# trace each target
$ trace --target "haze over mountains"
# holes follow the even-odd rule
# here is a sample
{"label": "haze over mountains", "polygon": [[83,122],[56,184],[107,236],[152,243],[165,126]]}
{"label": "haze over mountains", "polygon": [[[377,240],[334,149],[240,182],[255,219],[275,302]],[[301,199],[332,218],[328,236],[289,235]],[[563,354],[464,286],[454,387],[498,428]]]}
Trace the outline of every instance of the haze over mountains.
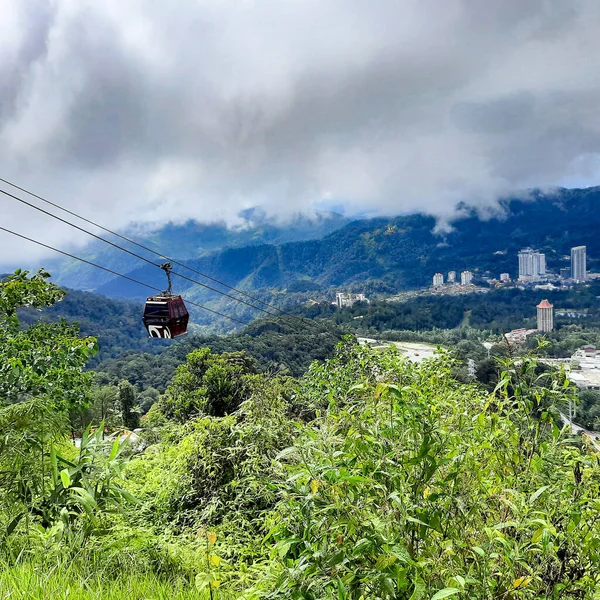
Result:
{"label": "haze over mountains", "polygon": [[[198,258],[225,249],[265,244],[277,245],[289,242],[319,239],[349,222],[343,215],[330,211],[322,211],[310,217],[299,215],[284,223],[268,217],[262,211],[254,209],[241,212],[241,224],[232,228],[221,222],[204,224],[191,220],[181,225],[170,223],[156,231],[142,227],[121,233],[141,244],[169,257],[185,261]],[[115,278],[110,274],[75,260],[55,259],[44,263],[55,276],[56,282],[69,287],[88,290],[95,290]],[[110,268],[124,274],[136,269],[143,263],[137,258],[100,241],[93,241],[89,246],[76,252],[78,256]],[[156,262],[161,262],[160,257],[116,238],[104,232],[93,230],[98,234]]]}
{"label": "haze over mountains", "polygon": [[[600,198],[600,188],[571,189],[563,189],[549,195],[536,192],[527,200],[508,200],[501,203],[501,210],[483,217],[465,205],[461,208],[462,217],[454,221],[442,232],[437,231],[435,218],[419,214],[388,218],[361,219],[350,222],[336,213],[323,215],[315,222],[300,218],[287,227],[261,221],[241,230],[228,230],[224,225],[202,225],[191,222],[183,226],[168,226],[142,241],[165,253],[176,257],[195,269],[243,290],[274,293],[306,289],[332,290],[337,287],[386,293],[428,285],[433,271],[471,269],[476,276],[497,275],[504,270],[515,275],[517,250],[531,245],[546,253],[549,270],[556,270],[568,264],[566,257],[572,245],[587,245],[592,270],[600,250],[597,232],[600,221],[597,208]],[[141,299],[147,295],[147,289],[84,265],[67,262],[55,266],[55,277],[58,282],[69,287],[96,291],[111,297]],[[86,256],[158,288],[166,285],[161,271],[119,251],[105,247],[99,242],[90,247]],[[175,289],[190,298],[215,307],[228,301],[215,293],[175,277]],[[190,276],[202,281],[201,277],[188,272]]]}

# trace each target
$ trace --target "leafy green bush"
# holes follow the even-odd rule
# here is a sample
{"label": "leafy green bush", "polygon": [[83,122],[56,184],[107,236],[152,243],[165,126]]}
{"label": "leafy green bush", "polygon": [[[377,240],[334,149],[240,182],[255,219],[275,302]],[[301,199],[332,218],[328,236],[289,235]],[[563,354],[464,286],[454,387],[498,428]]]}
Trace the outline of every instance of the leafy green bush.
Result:
{"label": "leafy green bush", "polygon": [[[379,355],[382,376],[373,377],[373,364],[366,359],[353,387],[347,388],[345,366],[328,365],[330,387],[320,384],[322,389],[346,390],[327,413],[305,428],[295,445],[280,454],[289,471],[275,515],[271,517],[274,561],[269,573],[272,598],[441,598],[453,595],[468,598],[592,597],[600,581],[596,565],[600,559],[599,494],[600,468],[597,459],[566,441],[547,410],[537,410],[548,400],[547,388],[530,384],[535,360],[507,364],[496,394],[489,396],[474,386],[459,385],[451,376],[451,364],[446,357],[415,367],[403,362]],[[559,388],[550,386],[550,395],[559,398]]]}
{"label": "leafy green bush", "polygon": [[219,355],[212,354],[207,347],[193,351],[188,355],[186,363],[177,368],[176,373],[165,394],[159,401],[158,410],[169,419],[182,423],[201,415],[222,416],[234,412],[240,405],[248,391],[248,376],[256,372],[254,362],[247,354],[239,352],[227,353]]}

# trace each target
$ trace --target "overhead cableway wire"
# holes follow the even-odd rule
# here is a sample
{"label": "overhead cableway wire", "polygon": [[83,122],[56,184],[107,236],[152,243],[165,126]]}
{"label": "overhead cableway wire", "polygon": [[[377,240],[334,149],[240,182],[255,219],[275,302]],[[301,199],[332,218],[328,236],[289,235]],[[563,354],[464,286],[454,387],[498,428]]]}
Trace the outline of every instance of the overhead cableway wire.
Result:
{"label": "overhead cableway wire", "polygon": [[[287,312],[241,290],[227,284],[217,279],[186,265],[155,250],[101,225],[93,221],[59,205],[6,179],[0,178],[0,182],[4,183],[77,218],[140,248],[152,253],[168,261],[191,271],[224,287],[242,295],[254,301],[273,309],[286,316],[300,321],[309,323],[319,329],[319,325],[313,321],[304,317]],[[201,285],[205,285],[198,282],[193,281]]]}
{"label": "overhead cableway wire", "polygon": [[[104,271],[120,277],[147,288],[160,293],[161,289],[146,283],[140,281],[127,275],[125,275],[111,269],[82,258],[44,243],[11,230],[4,227],[0,226],[0,230],[18,237],[68,257],[87,264],[100,269]],[[235,318],[197,303],[191,301],[186,299],[185,302],[209,312],[239,323],[243,325],[249,325],[250,322]]]}
{"label": "overhead cableway wire", "polygon": [[[122,247],[109,240],[75,224],[10,193],[0,189],[0,193],[12,198],[19,202],[70,226],[99,240],[105,243],[153,266],[160,268],[160,265],[145,257],[132,251]],[[273,317],[281,318],[281,316],[256,306],[246,301],[226,293],[213,287],[188,277],[180,273],[173,271],[172,273],[186,280],[229,298],[234,301],[244,304],[254,309],[265,313]]]}

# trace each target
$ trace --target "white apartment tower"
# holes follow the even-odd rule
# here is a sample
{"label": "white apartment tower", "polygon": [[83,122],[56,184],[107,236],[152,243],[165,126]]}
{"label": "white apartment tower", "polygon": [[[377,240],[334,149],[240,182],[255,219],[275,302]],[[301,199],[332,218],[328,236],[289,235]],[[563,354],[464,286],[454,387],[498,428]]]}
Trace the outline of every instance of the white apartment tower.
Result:
{"label": "white apartment tower", "polygon": [[586,246],[579,246],[571,248],[571,279],[578,281],[585,281],[587,276],[586,267]]}
{"label": "white apartment tower", "polygon": [[539,331],[548,332],[554,330],[553,315],[553,306],[547,299],[543,299],[537,306],[537,328]]}
{"label": "white apartment tower", "polygon": [[448,272],[447,282],[450,284],[451,283],[455,283],[456,281],[456,271],[452,271]]}
{"label": "white apartment tower", "polygon": [[465,286],[466,285],[470,285],[472,281],[473,277],[473,276],[472,272],[468,271],[464,271],[462,272],[461,273],[461,285]]}
{"label": "white apartment tower", "polygon": [[433,279],[433,287],[438,287],[443,286],[444,282],[444,278],[443,274],[438,272],[434,274]]}
{"label": "white apartment tower", "polygon": [[518,254],[519,266],[519,275],[518,277],[520,281],[533,281],[546,274],[546,265],[545,254],[537,252],[530,248],[522,249]]}

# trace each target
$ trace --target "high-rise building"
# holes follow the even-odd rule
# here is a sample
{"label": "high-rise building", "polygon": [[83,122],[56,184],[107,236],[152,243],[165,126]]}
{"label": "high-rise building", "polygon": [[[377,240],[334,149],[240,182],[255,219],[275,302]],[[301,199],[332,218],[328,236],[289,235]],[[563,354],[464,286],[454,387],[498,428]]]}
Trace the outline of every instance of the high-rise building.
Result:
{"label": "high-rise building", "polygon": [[587,276],[586,267],[586,246],[579,246],[571,248],[571,278],[576,281],[585,281]]}
{"label": "high-rise building", "polygon": [[510,281],[510,277],[509,273],[501,273],[500,276],[500,281],[503,282],[508,282]]}
{"label": "high-rise building", "polygon": [[560,268],[560,277],[563,279],[569,279],[571,275],[571,271],[570,267],[562,267],[564,268]]}
{"label": "high-rise building", "polygon": [[547,299],[543,299],[537,306],[537,329],[541,331],[546,332],[552,331],[554,327],[553,318],[553,306]]}
{"label": "high-rise building", "polygon": [[447,282],[450,283],[455,283],[456,281],[456,271],[449,271],[448,273]]}
{"label": "high-rise building", "polygon": [[436,287],[442,286],[444,283],[444,278],[443,274],[438,272],[434,274],[433,279],[433,286]]}
{"label": "high-rise building", "polygon": [[464,271],[462,272],[461,273],[461,285],[467,285],[471,284],[473,277],[473,276],[472,272],[468,271]]}
{"label": "high-rise building", "polygon": [[538,279],[546,274],[546,267],[545,254],[536,251],[530,248],[522,249],[518,254],[519,266],[519,281],[532,281]]}

